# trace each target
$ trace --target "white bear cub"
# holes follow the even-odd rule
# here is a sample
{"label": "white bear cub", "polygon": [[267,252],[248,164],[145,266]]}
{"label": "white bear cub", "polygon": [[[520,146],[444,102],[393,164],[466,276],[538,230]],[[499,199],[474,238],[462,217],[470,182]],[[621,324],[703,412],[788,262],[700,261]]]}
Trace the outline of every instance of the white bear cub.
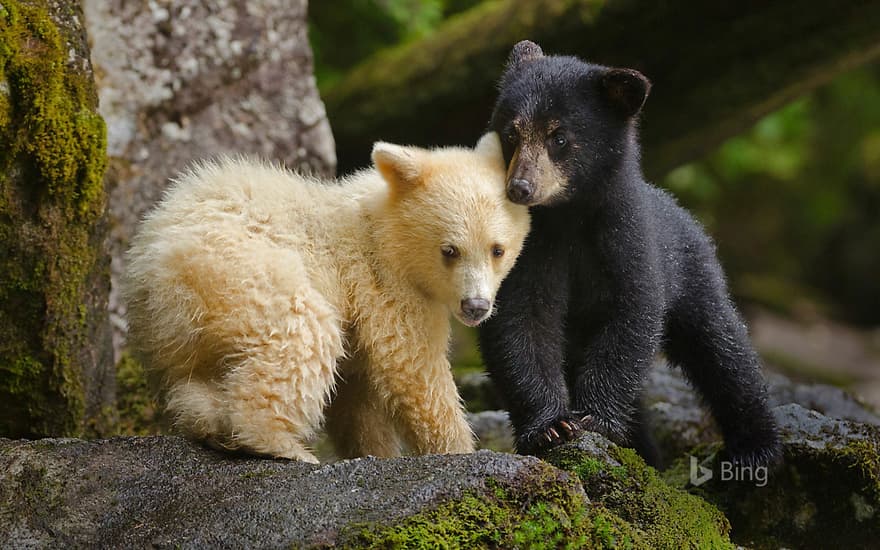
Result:
{"label": "white bear cub", "polygon": [[447,359],[450,313],[471,327],[490,316],[497,288],[513,265],[529,229],[528,210],[505,199],[505,167],[497,134],[483,136],[475,149],[445,148],[431,150],[377,143],[373,150],[374,167],[335,183],[306,178],[266,164],[236,158],[205,163],[178,177],[158,206],[145,219],[129,251],[125,289],[131,342],[143,361],[175,428],[189,437],[228,449],[317,462],[307,445],[324,422],[340,456],[395,456],[405,448],[414,453],[463,453],[473,451],[473,440]]}

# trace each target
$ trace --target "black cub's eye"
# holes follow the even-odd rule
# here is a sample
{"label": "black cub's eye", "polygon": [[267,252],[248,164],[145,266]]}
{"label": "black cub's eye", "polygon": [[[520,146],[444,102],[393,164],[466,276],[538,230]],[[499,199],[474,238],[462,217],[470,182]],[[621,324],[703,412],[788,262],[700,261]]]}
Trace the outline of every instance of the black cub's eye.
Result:
{"label": "black cub's eye", "polygon": [[518,137],[517,133],[515,129],[511,128],[506,131],[504,135],[506,141],[510,144],[516,144]]}
{"label": "black cub's eye", "polygon": [[498,245],[494,245],[492,248],[492,255],[497,258],[499,258],[503,256],[505,252],[504,248],[502,246]]}
{"label": "black cub's eye", "polygon": [[568,143],[567,139],[562,132],[555,132],[551,138],[553,143],[556,147],[560,149],[565,147]]}
{"label": "black cub's eye", "polygon": [[444,258],[451,259],[459,258],[460,254],[458,248],[452,245],[443,245],[441,248],[441,252]]}

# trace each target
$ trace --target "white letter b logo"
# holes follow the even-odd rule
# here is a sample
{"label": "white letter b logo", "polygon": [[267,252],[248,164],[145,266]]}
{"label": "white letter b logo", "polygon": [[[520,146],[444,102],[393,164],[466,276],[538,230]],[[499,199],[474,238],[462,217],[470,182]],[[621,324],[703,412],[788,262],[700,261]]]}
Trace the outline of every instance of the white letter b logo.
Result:
{"label": "white letter b logo", "polygon": [[697,458],[694,456],[690,456],[690,473],[689,477],[690,483],[694,486],[698,486],[713,478],[713,474],[712,470],[699,464]]}

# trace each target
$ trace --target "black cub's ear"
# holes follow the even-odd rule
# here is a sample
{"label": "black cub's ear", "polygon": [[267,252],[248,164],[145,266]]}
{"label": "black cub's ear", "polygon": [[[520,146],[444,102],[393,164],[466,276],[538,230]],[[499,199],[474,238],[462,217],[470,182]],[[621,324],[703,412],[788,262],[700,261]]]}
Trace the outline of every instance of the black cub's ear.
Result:
{"label": "black cub's ear", "polygon": [[528,40],[524,40],[515,44],[508,58],[507,67],[509,69],[516,67],[524,63],[538,59],[544,56],[542,49],[534,42]]}
{"label": "black cub's ear", "polygon": [[636,70],[628,69],[613,68],[606,71],[601,78],[601,88],[607,100],[623,115],[629,117],[636,115],[642,108],[651,88],[651,83],[646,77]]}

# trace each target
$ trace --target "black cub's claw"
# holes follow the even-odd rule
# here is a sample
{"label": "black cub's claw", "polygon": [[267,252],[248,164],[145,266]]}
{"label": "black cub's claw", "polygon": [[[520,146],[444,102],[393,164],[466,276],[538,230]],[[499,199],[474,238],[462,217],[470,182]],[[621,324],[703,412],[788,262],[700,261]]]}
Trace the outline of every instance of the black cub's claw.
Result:
{"label": "black cub's claw", "polygon": [[543,452],[551,448],[576,439],[584,430],[582,423],[577,417],[570,415],[565,415],[557,418],[546,424],[543,428],[536,430],[525,437],[523,441],[518,442],[517,447],[520,453],[535,455]]}

